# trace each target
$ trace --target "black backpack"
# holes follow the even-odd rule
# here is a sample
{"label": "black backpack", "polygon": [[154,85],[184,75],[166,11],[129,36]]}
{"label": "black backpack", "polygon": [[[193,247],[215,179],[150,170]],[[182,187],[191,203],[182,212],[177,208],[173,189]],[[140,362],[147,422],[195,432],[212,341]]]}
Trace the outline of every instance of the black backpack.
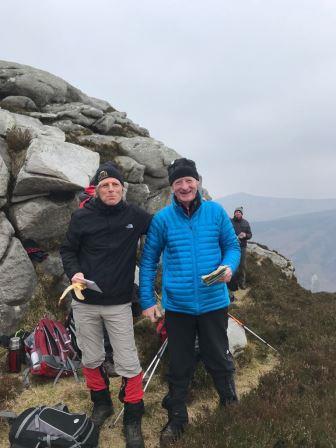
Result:
{"label": "black backpack", "polygon": [[16,418],[12,424],[9,434],[10,448],[17,448],[98,448],[98,442],[99,434],[98,429],[86,414],[82,414],[70,413],[66,405],[59,405],[54,407],[43,406],[27,409]]}

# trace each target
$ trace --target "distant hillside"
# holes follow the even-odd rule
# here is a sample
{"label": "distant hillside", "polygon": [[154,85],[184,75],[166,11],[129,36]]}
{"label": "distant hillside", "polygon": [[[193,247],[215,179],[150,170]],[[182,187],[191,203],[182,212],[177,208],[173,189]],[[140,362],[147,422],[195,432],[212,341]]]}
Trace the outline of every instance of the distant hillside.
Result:
{"label": "distant hillside", "polygon": [[294,263],[298,280],[305,288],[315,291],[327,291],[332,292],[336,291],[336,279],[335,275],[336,269],[336,210],[326,212],[307,214],[275,220],[263,222],[256,222],[252,224],[253,240],[265,244],[270,248],[278,251],[292,260]]}
{"label": "distant hillside", "polygon": [[336,199],[304,199],[282,198],[275,198],[251,195],[246,193],[236,193],[215,200],[223,205],[227,212],[232,215],[236,206],[244,206],[246,217],[249,221],[266,221],[278,219],[284,217],[318,212],[326,210],[336,209]]}

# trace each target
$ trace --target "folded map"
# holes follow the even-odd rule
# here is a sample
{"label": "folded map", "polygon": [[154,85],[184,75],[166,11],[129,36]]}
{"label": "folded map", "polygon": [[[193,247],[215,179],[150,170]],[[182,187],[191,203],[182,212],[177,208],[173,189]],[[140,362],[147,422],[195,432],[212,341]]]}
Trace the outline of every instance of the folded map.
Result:
{"label": "folded map", "polygon": [[216,282],[225,275],[227,268],[227,266],[219,266],[217,269],[209,274],[202,276],[202,279],[205,284],[209,286],[210,285],[214,284]]}

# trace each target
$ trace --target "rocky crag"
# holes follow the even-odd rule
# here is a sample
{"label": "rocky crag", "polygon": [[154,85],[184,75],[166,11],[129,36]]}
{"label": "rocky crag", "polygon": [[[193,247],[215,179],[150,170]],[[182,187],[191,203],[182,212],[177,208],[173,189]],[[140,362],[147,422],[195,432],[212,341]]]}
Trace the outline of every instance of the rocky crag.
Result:
{"label": "rocky crag", "polygon": [[[31,299],[37,294],[47,295],[54,303],[68,282],[64,274],[58,251],[65,234],[72,211],[79,206],[78,194],[88,185],[100,162],[113,159],[124,174],[126,181],[126,199],[141,206],[154,213],[169,202],[170,190],[167,174],[167,166],[180,154],[151,137],[148,130],[136,124],[128,118],[126,113],[118,111],[106,101],[90,97],[58,77],[44,71],[28,66],[10,62],[0,61],[0,333],[10,334],[14,331],[27,310]],[[49,255],[46,260],[33,266],[22,243],[29,239],[34,240],[42,250],[47,251]]]}

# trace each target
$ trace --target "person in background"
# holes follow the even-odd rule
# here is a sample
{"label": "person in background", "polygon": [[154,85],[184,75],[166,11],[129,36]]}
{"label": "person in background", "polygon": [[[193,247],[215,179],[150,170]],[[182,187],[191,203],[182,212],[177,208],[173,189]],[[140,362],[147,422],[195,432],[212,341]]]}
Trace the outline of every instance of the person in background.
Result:
{"label": "person in background", "polygon": [[113,412],[113,408],[109,390],[109,380],[103,365],[105,354],[103,342],[103,322],[106,328],[113,350],[113,357],[116,373],[123,378],[118,398],[124,403],[124,430],[127,448],[143,448],[144,444],[141,429],[141,420],[144,412],[142,374],[134,339],[131,305],[134,283],[134,274],[136,262],[136,255],[139,238],[146,233],[152,216],[133,204],[129,204],[122,200],[124,181],[122,175],[111,161],[100,166],[92,182],[96,189],[95,197],[86,202],[83,207],[74,212],[63,244],[60,250],[65,273],[72,282],[85,284],[86,279],[95,281],[102,293],[87,289],[82,292],[85,298],[83,302],[73,296],[72,306],[77,334],[77,342],[82,354],[83,373],[93,401],[92,419],[99,428]]}
{"label": "person in background", "polygon": [[[168,412],[168,421],[160,435],[161,446],[168,446],[180,438],[188,421],[186,402],[189,383],[195,367],[195,339],[198,334],[201,357],[208,371],[211,375],[220,398],[220,403],[225,406],[237,401],[233,374],[235,369],[232,356],[229,350],[227,333],[229,297],[226,284],[239,265],[240,253],[239,244],[228,215],[218,203],[210,201],[204,201],[198,191],[199,177],[195,163],[191,160],[183,158],[174,161],[168,168],[168,175],[173,194],[171,204],[155,215],[149,229],[140,264],[140,303],[143,309],[143,314],[154,322],[160,317],[160,311],[155,299],[154,288],[157,266],[162,252],[162,266],[162,305],[165,310],[165,321],[168,339],[169,365],[168,381],[169,385],[169,393],[164,397],[162,405]],[[224,264],[226,270],[223,277],[211,286],[207,286],[202,280],[202,276],[209,274]]]}
{"label": "person in background", "polygon": [[239,240],[241,251],[241,256],[239,268],[237,274],[237,279],[238,285],[240,289],[246,289],[246,254],[247,240],[251,239],[252,234],[249,222],[243,218],[243,207],[241,206],[235,209],[233,218],[231,220],[233,226],[236,234]]}

